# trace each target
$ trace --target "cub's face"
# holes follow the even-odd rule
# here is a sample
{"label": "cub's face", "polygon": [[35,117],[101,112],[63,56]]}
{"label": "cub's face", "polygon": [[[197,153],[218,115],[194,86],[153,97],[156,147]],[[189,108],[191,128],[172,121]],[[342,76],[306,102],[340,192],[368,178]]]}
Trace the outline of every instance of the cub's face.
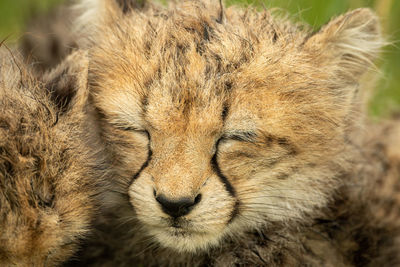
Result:
{"label": "cub's face", "polygon": [[[352,47],[359,37],[372,44],[379,41],[375,17],[369,10],[358,10],[334,20],[312,37],[286,22],[275,21],[266,14],[249,13],[228,9],[223,23],[216,19],[218,7],[187,3],[172,12],[149,11],[146,15],[114,13],[112,22],[99,25],[99,33],[110,38],[96,38],[91,51],[90,76],[94,103],[102,117],[103,135],[109,146],[119,178],[117,183],[125,186],[135,216],[147,234],[164,246],[183,252],[192,252],[205,249],[217,244],[225,236],[233,235],[237,237],[246,231],[273,226],[305,221],[315,213],[316,208],[323,206],[336,186],[337,179],[346,167],[346,134],[354,125],[352,113],[358,79],[363,72],[370,53]],[[348,33],[355,29],[360,32],[354,39]]]}
{"label": "cub's face", "polygon": [[[15,61],[9,53],[0,54],[0,241],[0,266],[57,266],[71,256],[76,250],[81,239],[88,232],[90,223],[95,213],[95,196],[100,192],[97,188],[100,183],[101,173],[97,170],[100,160],[85,142],[86,138],[85,125],[87,118],[84,113],[84,107],[87,97],[87,60],[83,52],[75,52],[61,65],[39,82],[29,74],[29,68],[19,61]],[[46,93],[45,84],[51,94]]]}
{"label": "cub's face", "polygon": [[[273,83],[269,89],[259,87],[244,88],[238,78],[228,93],[221,89],[220,96],[214,92],[217,81],[210,82],[210,88],[185,88],[181,95],[173,96],[173,90],[182,86],[178,85],[168,88],[156,88],[149,90],[145,100],[127,91],[108,92],[107,98],[99,98],[98,105],[104,104],[103,114],[107,120],[104,133],[110,142],[115,155],[115,164],[121,175],[129,185],[128,194],[136,215],[151,235],[157,238],[161,244],[181,250],[195,250],[217,243],[223,235],[270,223],[303,219],[304,213],[325,204],[327,193],[333,189],[333,177],[340,168],[336,160],[337,155],[343,147],[343,129],[335,125],[337,118],[327,118],[318,109],[326,108],[313,102],[313,97],[306,97],[304,106],[298,103],[288,95],[278,93]],[[109,102],[117,103],[111,108]]]}

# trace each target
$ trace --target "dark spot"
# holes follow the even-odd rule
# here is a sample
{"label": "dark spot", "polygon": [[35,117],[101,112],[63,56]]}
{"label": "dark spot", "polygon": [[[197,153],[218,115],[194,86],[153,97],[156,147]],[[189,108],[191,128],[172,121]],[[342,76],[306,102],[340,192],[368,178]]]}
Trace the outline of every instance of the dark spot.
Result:
{"label": "dark spot", "polygon": [[273,39],[273,43],[277,43],[276,42],[278,38],[277,32],[274,30]]}
{"label": "dark spot", "polygon": [[[196,43],[196,52],[201,56],[202,56],[204,52],[204,48],[201,43]],[[206,74],[210,72],[210,70],[207,71],[207,70],[205,71],[205,75]],[[206,68],[209,67],[207,64]]]}
{"label": "dark spot", "polygon": [[296,148],[287,138],[281,137],[282,138],[278,138],[277,141],[278,145],[282,147],[288,151],[288,155],[294,156],[294,155],[298,154],[298,152]]}
{"label": "dark spot", "polygon": [[288,140],[285,138],[278,138],[277,141],[280,146],[287,146],[288,144]]}
{"label": "dark spot", "polygon": [[[14,170],[13,164],[9,161],[5,161],[3,162],[3,166],[5,173],[5,175],[6,173],[8,177],[13,177],[15,175]],[[0,153],[2,152],[0,149]]]}
{"label": "dark spot", "polygon": [[141,99],[142,109],[142,113],[145,114],[147,113],[147,109],[149,104],[148,95],[146,95]]}
{"label": "dark spot", "polygon": [[[26,133],[30,130],[34,131],[33,130],[35,129],[35,125],[33,122],[32,124],[26,119],[22,117],[23,118],[20,118],[18,125],[18,131],[20,131],[24,133]],[[22,148],[23,150],[23,147]]]}
{"label": "dark spot", "polygon": [[102,120],[106,120],[107,118],[107,117],[104,111],[101,109],[97,107],[95,107],[96,114],[98,118],[98,119]]}
{"label": "dark spot", "polygon": [[229,92],[230,91],[231,91],[233,85],[232,81],[225,81],[224,86],[225,84],[225,88],[224,89]]}
{"label": "dark spot", "polygon": [[224,103],[221,114],[222,121],[225,121],[227,117],[229,109],[229,107],[227,103]]}
{"label": "dark spot", "polygon": [[[205,68],[204,73],[205,77],[207,77],[209,79],[212,73],[212,69],[210,65],[208,63]],[[200,54],[201,56],[201,53]]]}
{"label": "dark spot", "polygon": [[290,175],[286,173],[282,173],[278,175],[277,178],[277,179],[282,180],[286,180],[289,176]]}
{"label": "dark spot", "polygon": [[55,198],[54,194],[50,194],[52,195],[47,199],[41,198],[39,195],[38,202],[39,207],[44,208],[49,207],[53,207],[54,200]]}
{"label": "dark spot", "polygon": [[257,243],[258,245],[263,246],[267,245],[270,242],[274,242],[271,239],[262,232],[260,231],[255,231],[251,233],[254,237],[254,239]]}
{"label": "dark spot", "polygon": [[209,27],[206,23],[203,28],[203,40],[207,42],[210,40],[209,29]]}
{"label": "dark spot", "polygon": [[212,56],[214,60],[217,64],[217,69],[220,73],[223,68],[222,59],[220,55],[213,53],[212,52]]}
{"label": "dark spot", "polygon": [[271,135],[267,135],[265,139],[265,144],[268,146],[266,147],[271,147],[274,141],[274,137]]}
{"label": "dark spot", "polygon": [[35,228],[38,229],[39,228],[42,221],[42,217],[41,219],[42,216],[38,215],[40,216],[37,217],[36,224]]}
{"label": "dark spot", "polygon": [[0,123],[0,128],[5,129],[5,130],[9,129],[10,125],[9,122],[5,121],[6,120],[1,120]]}

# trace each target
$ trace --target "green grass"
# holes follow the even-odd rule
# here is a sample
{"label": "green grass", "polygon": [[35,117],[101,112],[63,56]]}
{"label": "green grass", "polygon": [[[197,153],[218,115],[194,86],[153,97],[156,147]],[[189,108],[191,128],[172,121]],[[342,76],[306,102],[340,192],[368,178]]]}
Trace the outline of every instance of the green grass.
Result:
{"label": "green grass", "polygon": [[[370,113],[375,116],[387,116],[392,110],[400,110],[400,50],[398,40],[400,40],[400,0],[330,0],[326,1],[316,0],[226,0],[227,4],[232,4],[255,5],[260,7],[264,6],[268,8],[279,7],[290,12],[295,19],[305,20],[316,29],[326,22],[333,16],[338,15],[351,9],[355,8],[368,6],[376,10],[381,18],[385,34],[393,45],[385,47],[382,58],[378,64],[383,71],[382,78],[378,83],[375,96],[370,104]],[[0,0],[0,40],[8,37],[12,42],[19,39],[30,16],[47,10],[63,0]]]}
{"label": "green grass", "polygon": [[14,41],[20,38],[21,34],[23,31],[28,20],[31,16],[45,12],[58,3],[62,2],[62,0],[0,0],[0,39],[2,40],[7,37],[9,40]]}

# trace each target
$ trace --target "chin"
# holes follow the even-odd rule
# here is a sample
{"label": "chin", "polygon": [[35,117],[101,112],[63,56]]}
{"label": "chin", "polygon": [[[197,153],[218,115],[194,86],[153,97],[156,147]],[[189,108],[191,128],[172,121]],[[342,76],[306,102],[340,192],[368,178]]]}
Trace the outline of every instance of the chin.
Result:
{"label": "chin", "polygon": [[154,237],[162,247],[167,248],[179,253],[189,253],[191,254],[205,252],[211,248],[217,246],[220,242],[223,236],[223,233],[199,232],[192,231],[185,229],[173,227],[167,227],[163,228],[150,228],[149,231],[150,235]]}
{"label": "chin", "polygon": [[[211,180],[203,187],[202,198],[190,211],[178,216],[171,212],[169,213],[165,211],[155,197],[153,187],[149,177],[143,175],[142,179],[137,179],[131,186],[129,192],[130,201],[136,218],[140,226],[142,226],[144,235],[149,237],[161,247],[180,253],[186,253],[190,254],[206,252],[219,244],[228,233],[230,233],[231,223],[236,205],[235,199],[228,194],[222,185],[220,185],[216,180],[214,184]],[[214,190],[207,188],[211,186]]]}

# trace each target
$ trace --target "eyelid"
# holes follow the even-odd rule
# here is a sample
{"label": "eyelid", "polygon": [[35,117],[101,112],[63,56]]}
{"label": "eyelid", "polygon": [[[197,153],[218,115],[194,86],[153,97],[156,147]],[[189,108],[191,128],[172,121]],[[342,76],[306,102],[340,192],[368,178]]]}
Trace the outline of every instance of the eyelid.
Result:
{"label": "eyelid", "polygon": [[143,129],[132,126],[126,126],[114,124],[114,126],[120,130],[127,131],[135,132],[144,134],[149,135],[148,131]]}
{"label": "eyelid", "polygon": [[221,138],[221,140],[233,140],[245,142],[254,142],[257,136],[255,132],[247,131],[241,131],[239,132],[232,132],[224,134]]}

